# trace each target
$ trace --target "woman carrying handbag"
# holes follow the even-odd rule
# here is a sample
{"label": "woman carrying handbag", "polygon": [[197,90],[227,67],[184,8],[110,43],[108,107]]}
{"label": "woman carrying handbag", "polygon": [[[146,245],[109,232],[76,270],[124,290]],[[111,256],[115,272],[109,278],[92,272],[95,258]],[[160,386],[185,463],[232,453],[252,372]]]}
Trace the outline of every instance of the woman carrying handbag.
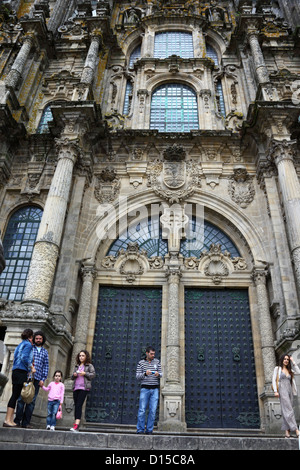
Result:
{"label": "woman carrying handbag", "polygon": [[34,373],[35,371],[33,364],[33,349],[32,345],[33,337],[33,331],[30,329],[25,329],[21,335],[22,341],[16,348],[14,352],[14,358],[12,370],[12,394],[8,403],[6,416],[3,425],[5,427],[15,427],[16,425],[13,420],[15,407],[22,390],[24,382],[27,382],[29,372]]}

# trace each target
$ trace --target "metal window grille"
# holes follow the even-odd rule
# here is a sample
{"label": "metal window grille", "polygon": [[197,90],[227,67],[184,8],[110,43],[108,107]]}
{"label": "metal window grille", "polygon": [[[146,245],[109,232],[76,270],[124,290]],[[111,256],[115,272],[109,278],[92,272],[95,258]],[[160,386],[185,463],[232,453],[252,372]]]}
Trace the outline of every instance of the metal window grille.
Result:
{"label": "metal window grille", "polygon": [[196,95],[192,89],[182,84],[165,84],[157,88],[152,95],[150,121],[150,129],[157,129],[161,132],[189,132],[191,129],[199,129],[197,100]]}
{"label": "metal window grille", "polygon": [[25,290],[26,281],[35,241],[36,239],[43,211],[39,207],[29,206],[20,209],[13,214],[10,219],[7,228],[3,241],[4,254],[6,262],[6,267],[0,277],[0,296],[12,300],[21,301]]}
{"label": "metal window grille", "polygon": [[158,33],[155,36],[154,53],[154,57],[163,59],[168,57],[172,55],[176,55],[182,58],[189,58],[194,57],[193,40],[192,33],[183,32],[179,31],[170,31],[166,32]]}

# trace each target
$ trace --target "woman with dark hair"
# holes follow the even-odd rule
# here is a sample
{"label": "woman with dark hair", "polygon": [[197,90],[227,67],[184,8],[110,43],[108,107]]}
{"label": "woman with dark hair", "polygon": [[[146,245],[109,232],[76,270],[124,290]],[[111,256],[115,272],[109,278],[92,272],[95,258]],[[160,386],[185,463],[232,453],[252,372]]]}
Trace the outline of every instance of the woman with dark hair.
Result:
{"label": "woman with dark hair", "polygon": [[[298,438],[299,435],[298,427],[297,425],[293,408],[293,396],[297,396],[297,389],[294,377],[295,373],[299,374],[300,370],[299,368],[291,356],[285,354],[280,358],[278,367],[275,367],[273,375],[272,384],[275,396],[279,397],[280,401],[283,422],[281,430],[285,430],[285,437],[290,439],[290,432],[295,431]],[[293,364],[293,369],[291,364],[291,363]]]}
{"label": "woman with dark hair", "polygon": [[34,373],[35,371],[33,364],[33,349],[32,345],[33,337],[33,331],[30,329],[25,329],[21,335],[22,341],[16,348],[14,354],[14,358],[12,370],[12,394],[7,406],[7,412],[6,417],[3,424],[4,427],[12,427],[16,426],[13,420],[14,412],[17,401],[22,391],[23,383],[27,381],[28,376],[29,372]]}
{"label": "woman with dark hair", "polygon": [[76,364],[71,379],[74,380],[73,392],[73,396],[75,407],[75,422],[73,426],[70,430],[74,432],[78,432],[82,413],[82,409],[83,405],[88,393],[91,388],[91,381],[95,376],[95,370],[91,362],[90,354],[85,350],[81,350],[78,354],[76,358]]}

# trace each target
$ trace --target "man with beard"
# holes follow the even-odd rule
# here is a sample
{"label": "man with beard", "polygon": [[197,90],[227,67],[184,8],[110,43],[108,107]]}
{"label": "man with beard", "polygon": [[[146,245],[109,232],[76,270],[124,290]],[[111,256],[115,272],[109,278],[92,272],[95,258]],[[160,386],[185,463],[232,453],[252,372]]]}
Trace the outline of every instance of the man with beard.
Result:
{"label": "man with beard", "polygon": [[21,397],[18,399],[15,419],[14,422],[19,426],[26,428],[31,427],[30,423],[32,415],[35,405],[36,398],[39,392],[40,387],[42,387],[48,375],[49,367],[49,362],[48,351],[43,346],[46,341],[46,337],[42,331],[38,331],[34,333],[33,340],[33,344],[34,366],[36,371],[34,377],[35,395],[32,402],[30,404],[26,404]]}

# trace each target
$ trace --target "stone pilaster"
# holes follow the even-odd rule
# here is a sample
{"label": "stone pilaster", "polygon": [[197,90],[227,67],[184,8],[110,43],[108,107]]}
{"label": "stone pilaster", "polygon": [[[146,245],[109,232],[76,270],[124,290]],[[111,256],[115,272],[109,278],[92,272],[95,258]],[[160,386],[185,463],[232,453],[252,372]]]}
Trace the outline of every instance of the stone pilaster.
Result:
{"label": "stone pilaster", "polygon": [[274,344],[274,339],[272,330],[272,326],[268,294],[266,284],[266,280],[267,272],[265,268],[261,267],[254,267],[253,274],[253,278],[256,286],[258,306],[258,311],[260,328],[262,353],[264,371],[265,381],[265,390],[270,392],[271,388],[272,376],[275,365],[276,367],[276,362]]}
{"label": "stone pilaster", "polygon": [[300,227],[299,223],[300,217],[300,184],[294,164],[296,141],[291,141],[285,140],[281,141],[273,140],[271,144],[270,153],[269,157],[275,161],[278,173],[278,178],[285,212],[286,224],[291,253],[294,264],[297,288],[299,297],[300,297]]}
{"label": "stone pilaster", "polygon": [[29,302],[33,301],[48,305],[55,272],[65,217],[72,178],[74,164],[80,151],[77,140],[72,140],[68,138],[56,139],[56,144],[58,152],[58,161],[54,176],[51,184],[35,245],[29,270],[24,298],[24,302]]}
{"label": "stone pilaster", "polygon": [[75,364],[75,360],[76,356],[81,349],[86,349],[91,305],[93,283],[96,273],[94,265],[87,265],[82,267],[81,272],[83,280],[80,300],[75,333],[73,349],[71,365]]}
{"label": "stone pilaster", "polygon": [[175,266],[170,266],[167,272],[168,280],[168,307],[167,330],[166,359],[166,370],[164,371],[165,383],[161,392],[163,401],[163,418],[159,424],[159,430],[174,431],[182,432],[186,430],[186,424],[184,418],[184,386],[183,388],[180,372],[180,361],[182,358],[180,347],[180,333],[179,310],[179,283],[181,274],[179,265]]}

